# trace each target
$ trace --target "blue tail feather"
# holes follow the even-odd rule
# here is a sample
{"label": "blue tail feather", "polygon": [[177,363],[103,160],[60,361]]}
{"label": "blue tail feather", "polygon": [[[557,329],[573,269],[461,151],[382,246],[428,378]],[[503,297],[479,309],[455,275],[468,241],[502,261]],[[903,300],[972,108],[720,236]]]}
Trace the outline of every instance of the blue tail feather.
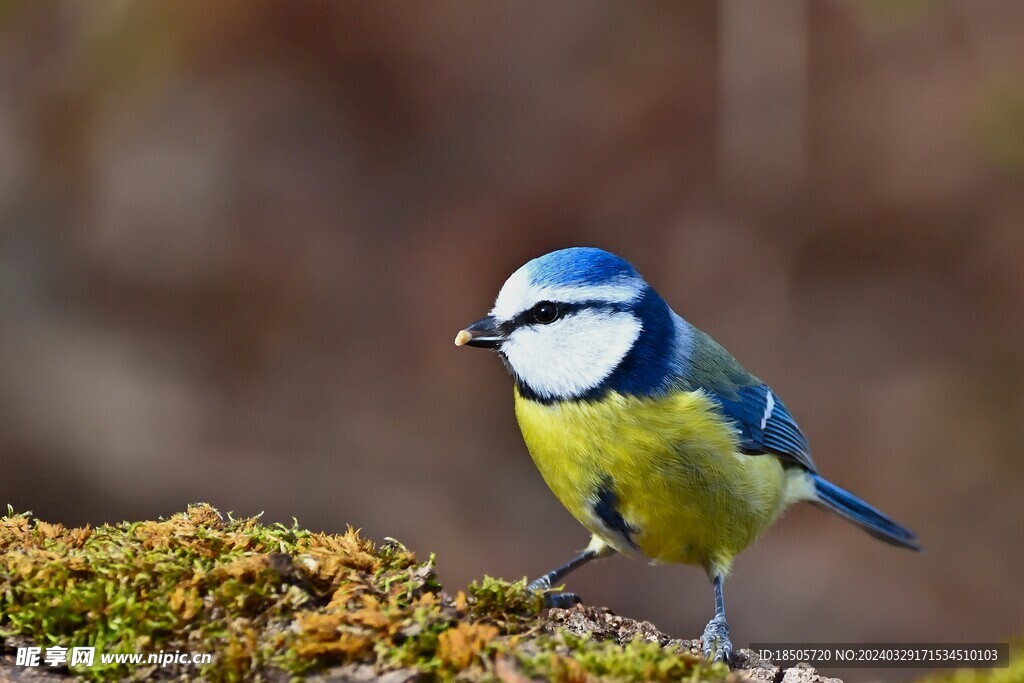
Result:
{"label": "blue tail feather", "polygon": [[853,522],[878,539],[890,544],[915,550],[922,550],[921,546],[917,543],[915,534],[886,515],[860,499],[816,474],[811,474],[817,496],[817,502],[821,505]]}

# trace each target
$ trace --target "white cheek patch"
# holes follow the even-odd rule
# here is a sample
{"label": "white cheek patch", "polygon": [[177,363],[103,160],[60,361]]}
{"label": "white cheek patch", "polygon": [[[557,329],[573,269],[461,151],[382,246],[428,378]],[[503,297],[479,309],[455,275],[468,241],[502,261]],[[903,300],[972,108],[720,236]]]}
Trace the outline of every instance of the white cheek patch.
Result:
{"label": "white cheek patch", "polygon": [[502,346],[502,351],[518,377],[542,398],[556,399],[577,397],[596,387],[611,374],[628,353],[641,332],[641,322],[631,313],[588,310],[583,310],[548,325],[534,325],[516,329]]}
{"label": "white cheek patch", "polygon": [[588,301],[599,301],[611,303],[628,303],[638,298],[642,292],[643,282],[635,279],[625,279],[614,284],[561,286],[537,285],[531,283],[528,269],[524,266],[511,275],[500,291],[490,315],[501,321],[511,320],[518,314],[530,308],[540,301],[550,301],[568,303],[576,303]]}

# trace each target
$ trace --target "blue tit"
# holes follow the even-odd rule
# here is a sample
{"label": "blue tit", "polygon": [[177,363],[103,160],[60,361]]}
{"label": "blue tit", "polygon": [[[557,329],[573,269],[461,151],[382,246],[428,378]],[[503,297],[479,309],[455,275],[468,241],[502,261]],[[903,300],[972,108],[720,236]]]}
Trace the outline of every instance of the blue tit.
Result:
{"label": "blue tit", "polygon": [[568,248],[531,260],[507,278],[489,315],[459,332],[455,344],[494,349],[514,379],[514,409],[526,445],[545,482],[570,513],[593,535],[588,547],[571,561],[528,584],[532,590],[546,591],[548,605],[565,605],[579,599],[570,594],[552,595],[547,591],[574,570],[594,559],[618,553],[643,556],[657,563],[685,563],[703,567],[714,587],[715,611],[701,638],[705,657],[728,661],[731,651],[722,585],[735,557],[772,524],[789,505],[805,500],[840,515],[887,544],[919,550],[914,533],[873,507],[819,475],[805,437],[781,398],[715,341],[675,313],[626,260],[597,248]]}

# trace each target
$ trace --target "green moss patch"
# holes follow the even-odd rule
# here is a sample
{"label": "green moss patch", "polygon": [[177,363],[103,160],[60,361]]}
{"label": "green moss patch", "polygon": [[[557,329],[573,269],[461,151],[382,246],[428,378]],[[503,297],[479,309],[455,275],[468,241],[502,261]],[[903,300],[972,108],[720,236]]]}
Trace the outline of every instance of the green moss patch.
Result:
{"label": "green moss patch", "polygon": [[[524,582],[509,583],[487,578],[450,597],[435,580],[433,556],[423,563],[397,541],[375,545],[351,529],[340,535],[316,534],[294,525],[264,525],[256,519],[225,519],[210,505],[195,505],[169,519],[71,529],[12,512],[0,519],[0,634],[8,651],[16,645],[97,647],[97,657],[93,667],[74,667],[65,674],[98,679],[147,679],[155,675],[216,680],[247,680],[316,673],[341,676],[347,666],[376,672],[405,671],[425,679],[584,681],[594,679],[719,681],[730,675],[723,665],[709,666],[676,642],[670,645],[636,631],[630,639],[574,634],[543,614],[540,596],[526,591]],[[213,663],[196,668],[100,664],[98,653],[171,652],[212,653]]]}

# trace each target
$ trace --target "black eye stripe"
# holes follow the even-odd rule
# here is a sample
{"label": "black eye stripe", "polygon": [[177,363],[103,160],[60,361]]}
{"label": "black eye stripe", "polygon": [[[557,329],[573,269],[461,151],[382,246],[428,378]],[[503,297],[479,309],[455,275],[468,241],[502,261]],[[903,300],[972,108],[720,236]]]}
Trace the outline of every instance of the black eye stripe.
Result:
{"label": "black eye stripe", "polygon": [[[591,300],[579,302],[550,302],[557,305],[559,310],[559,318],[565,318],[584,310],[588,310],[607,313],[620,312],[627,312],[631,310],[629,305],[624,303],[616,303],[598,300]],[[512,319],[499,324],[499,329],[506,335],[517,328],[540,324],[534,319],[533,306],[517,315]]]}

